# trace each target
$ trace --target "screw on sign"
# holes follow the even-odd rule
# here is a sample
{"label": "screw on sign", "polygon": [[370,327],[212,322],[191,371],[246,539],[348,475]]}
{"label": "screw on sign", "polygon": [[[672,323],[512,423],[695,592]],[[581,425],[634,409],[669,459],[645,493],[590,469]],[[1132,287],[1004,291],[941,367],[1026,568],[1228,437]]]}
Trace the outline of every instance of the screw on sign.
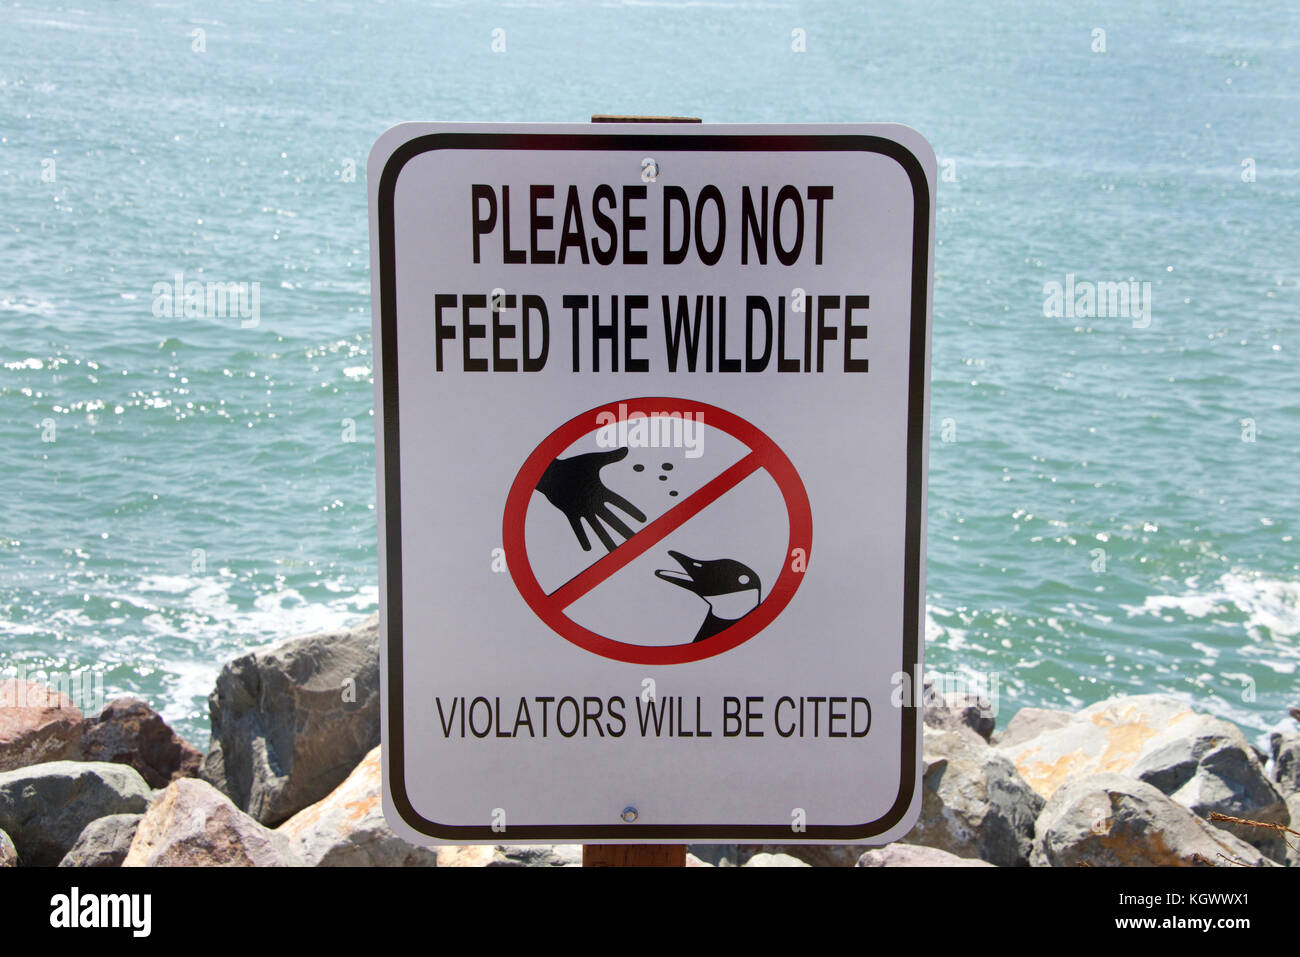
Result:
{"label": "screw on sign", "polygon": [[[594,654],[630,663],[667,665],[702,660],[734,648],[761,632],[792,600],[808,567],[812,544],[812,509],[797,470],[777,444],[748,421],[716,406],[676,397],[641,397],[616,401],[576,416],[548,435],[526,459],[511,487],[504,512],[503,533],[508,567],[526,604],[559,635]],[[643,451],[651,460],[664,459],[665,449],[680,453],[682,462],[661,461],[656,485],[674,485],[655,518],[605,483],[602,473]],[[623,471],[623,489],[636,488],[635,476],[649,471],[641,461]],[[564,556],[564,537],[554,531],[562,525],[572,533],[571,556]],[[542,571],[542,563],[567,557],[580,561]],[[770,520],[773,501],[786,513],[786,522]],[[689,551],[669,546],[677,539],[700,542]],[[764,523],[735,521],[764,510]],[[592,547],[588,527],[606,548],[603,555]],[[571,453],[584,443],[598,447],[595,451]],[[771,571],[767,589],[757,566]],[[548,590],[539,580],[543,573],[555,584]],[[684,622],[687,606],[698,621]],[[683,605],[677,590],[693,597]],[[608,593],[604,601],[593,601],[602,589]],[[606,587],[621,575],[619,588]],[[635,532],[627,522],[643,523]],[[655,615],[668,608],[677,614]],[[677,586],[665,594],[663,584]]]}

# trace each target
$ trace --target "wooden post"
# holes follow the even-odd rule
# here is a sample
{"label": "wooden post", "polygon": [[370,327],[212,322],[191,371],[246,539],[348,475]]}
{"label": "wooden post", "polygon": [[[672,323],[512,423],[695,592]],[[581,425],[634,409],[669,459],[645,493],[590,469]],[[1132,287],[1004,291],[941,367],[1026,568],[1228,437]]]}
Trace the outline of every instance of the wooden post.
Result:
{"label": "wooden post", "polygon": [[[686,845],[659,844],[655,845],[583,845],[582,867],[685,867]],[[591,117],[592,123],[700,123],[702,119],[694,117],[639,115],[608,115],[598,114]]]}
{"label": "wooden post", "polygon": [[655,844],[657,845],[583,845],[582,867],[609,867],[628,866],[651,867],[685,867],[686,846],[682,845]]}

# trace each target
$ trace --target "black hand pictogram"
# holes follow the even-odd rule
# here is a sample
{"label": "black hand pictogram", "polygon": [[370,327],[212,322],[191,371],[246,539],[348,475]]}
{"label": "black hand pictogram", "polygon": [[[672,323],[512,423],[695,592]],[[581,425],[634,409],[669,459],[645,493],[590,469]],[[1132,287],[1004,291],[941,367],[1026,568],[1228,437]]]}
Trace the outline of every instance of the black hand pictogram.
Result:
{"label": "black hand pictogram", "polygon": [[627,457],[628,449],[624,447],[606,452],[580,454],[567,459],[556,458],[548,467],[536,487],[551,503],[566,515],[583,550],[590,551],[591,543],[581,522],[584,518],[608,551],[614,551],[615,544],[605,527],[607,525],[627,540],[634,533],[610,508],[611,503],[641,523],[646,520],[645,514],[625,499],[605,486],[598,474],[604,466]]}

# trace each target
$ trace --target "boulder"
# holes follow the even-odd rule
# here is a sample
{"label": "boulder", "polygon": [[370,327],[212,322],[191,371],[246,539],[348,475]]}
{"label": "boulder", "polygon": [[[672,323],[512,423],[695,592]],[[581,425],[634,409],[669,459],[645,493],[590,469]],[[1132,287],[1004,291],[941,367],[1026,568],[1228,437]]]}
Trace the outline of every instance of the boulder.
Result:
{"label": "boulder", "polygon": [[82,729],[82,754],[84,760],[126,764],[136,769],[152,788],[162,788],[177,777],[193,777],[197,775],[202,761],[202,754],[173,731],[156,711],[143,701],[135,698],[123,697],[110,702],[96,718],[85,720]]}
{"label": "boulder", "polygon": [[582,846],[575,845],[445,845],[436,848],[438,867],[527,867],[582,866]]}
{"label": "boulder", "polygon": [[1032,863],[1036,866],[1216,866],[1221,865],[1276,866],[1257,849],[1229,833],[1207,823],[1151,785],[1113,772],[1103,772],[1073,778],[1057,789],[1038,817]]}
{"label": "boulder", "polygon": [[495,857],[496,849],[493,845],[441,845],[436,848],[437,866],[442,867],[484,867]]}
{"label": "boulder", "polygon": [[687,844],[687,855],[693,855],[703,862],[713,866],[737,866],[741,856],[741,845],[733,844],[712,845],[694,844]]}
{"label": "boulder", "polygon": [[278,831],[288,838],[295,853],[302,860],[311,866],[438,866],[438,851],[409,843],[400,838],[388,827],[383,814],[381,748],[375,747],[341,785],[322,800],[299,812],[279,827]]}
{"label": "boulder", "polygon": [[4,831],[0,829],[0,867],[12,867],[17,866],[18,858],[16,849],[12,841]]}
{"label": "boulder", "polygon": [[1044,798],[1050,798],[1056,789],[1069,778],[1104,771],[1127,773],[1149,742],[1168,727],[1196,715],[1189,706],[1171,697],[1153,694],[1112,698],[1085,708],[1061,725],[1057,717],[1037,719],[1038,733],[1026,738],[1023,731],[1015,734],[1015,719],[997,744],[998,749],[1013,761],[1021,776]]}
{"label": "boulder", "polygon": [[493,857],[485,863],[486,867],[533,867],[582,866],[582,845],[571,845],[499,845],[495,847]]}
{"label": "boulder", "polygon": [[[1251,745],[1235,725],[1207,715],[1195,713],[1179,719],[1147,742],[1126,774],[1152,785],[1203,819],[1215,813],[1267,823],[1286,825],[1290,819],[1283,796],[1268,778]],[[1279,831],[1222,822],[1211,822],[1262,850],[1276,861],[1285,861],[1287,847]]]}
{"label": "boulder", "polygon": [[966,858],[978,858],[1000,866],[1026,865],[1033,845],[1034,823],[1045,802],[1021,777],[1010,760],[965,728],[952,731],[928,731],[923,738],[924,773],[921,816],[903,842],[932,847]]}
{"label": "boulder", "polygon": [[788,854],[761,852],[750,856],[743,866],[748,867],[810,867],[811,865],[806,862]]}
{"label": "boulder", "polygon": [[1292,867],[1300,867],[1300,833],[1295,833],[1300,831],[1300,791],[1290,795],[1287,799],[1287,804],[1290,818],[1292,822],[1291,827],[1291,833],[1287,833],[1283,839],[1287,846],[1287,864]]}
{"label": "boulder", "polygon": [[1009,747],[1031,739],[1047,731],[1063,727],[1075,718],[1074,713],[1058,710],[1027,707],[1019,710],[1008,723],[1005,729],[991,737],[991,742],[998,747]]}
{"label": "boulder", "polygon": [[0,773],[40,763],[76,759],[80,756],[82,713],[68,696],[37,683],[16,678],[0,680]]}
{"label": "boulder", "polygon": [[685,867],[712,867],[716,866],[688,852],[685,858]]}
{"label": "boulder", "polygon": [[951,730],[964,728],[974,732],[987,742],[995,727],[995,715],[988,700],[958,693],[951,692],[942,695],[926,694],[923,710],[923,722],[926,729]]}
{"label": "boulder", "polygon": [[855,845],[811,844],[764,844],[760,845],[739,845],[736,863],[743,866],[754,856],[761,853],[790,856],[815,867],[853,867],[862,849]]}
{"label": "boulder", "polygon": [[60,863],[59,867],[118,867],[124,861],[143,814],[118,814],[103,817],[89,823]]}
{"label": "boulder", "polygon": [[857,867],[991,867],[995,866],[985,861],[973,858],[960,857],[940,849],[926,846],[900,843],[892,843],[882,847],[869,850],[859,856]]}
{"label": "boulder", "polygon": [[[1292,733],[1275,733],[1270,736],[1271,756],[1273,767],[1273,777],[1283,794],[1289,796],[1300,792],[1300,734]],[[1296,820],[1293,814],[1292,821]]]}
{"label": "boulder", "polygon": [[181,778],[172,782],[144,815],[139,824],[122,866],[290,866],[302,864],[293,853],[285,836],[263,826],[236,807],[231,800],[206,782],[195,778]]}
{"label": "boulder", "polygon": [[91,762],[57,761],[0,773],[0,828],[11,836],[24,865],[57,865],[90,821],[113,814],[131,814],[144,812],[152,794],[147,784],[133,768],[118,764]]}
{"label": "boulder", "polygon": [[380,741],[378,657],[379,653],[378,616],[372,616],[353,629],[297,637],[250,652],[225,664],[209,699],[213,742],[200,774],[260,822],[274,826],[330,794]]}

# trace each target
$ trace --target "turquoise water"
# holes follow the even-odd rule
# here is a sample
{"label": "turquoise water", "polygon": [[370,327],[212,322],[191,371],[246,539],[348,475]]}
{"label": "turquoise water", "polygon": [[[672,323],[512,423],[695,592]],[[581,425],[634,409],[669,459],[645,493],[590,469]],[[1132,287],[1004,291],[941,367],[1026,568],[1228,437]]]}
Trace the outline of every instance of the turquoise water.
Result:
{"label": "turquoise water", "polygon": [[[1171,691],[1262,733],[1300,701],[1300,567],[1297,558],[1300,321],[1300,10],[1284,5],[1188,2],[1169,12],[1105,3],[884,4],[671,2],[473,3],[253,3],[133,5],[86,0],[75,7],[7,3],[0,49],[0,668],[100,673],[107,692],[144,695],[200,745],[207,741],[206,697],[221,661],[258,642],[356,619],[377,606],[365,156],[379,131],[409,119],[584,121],[592,112],[683,112],[715,121],[903,121],[929,137],[950,177],[939,184],[934,330],[927,658],[931,669],[997,677],[1002,721],[1022,705],[1074,706],[1120,692]],[[179,272],[199,281],[260,282],[260,323],[153,315],[154,286]],[[1045,317],[1044,283],[1077,280],[1151,282],[1151,319]],[[806,31],[807,52],[791,51],[793,29]],[[506,52],[491,52],[493,29],[505,29]]]}

